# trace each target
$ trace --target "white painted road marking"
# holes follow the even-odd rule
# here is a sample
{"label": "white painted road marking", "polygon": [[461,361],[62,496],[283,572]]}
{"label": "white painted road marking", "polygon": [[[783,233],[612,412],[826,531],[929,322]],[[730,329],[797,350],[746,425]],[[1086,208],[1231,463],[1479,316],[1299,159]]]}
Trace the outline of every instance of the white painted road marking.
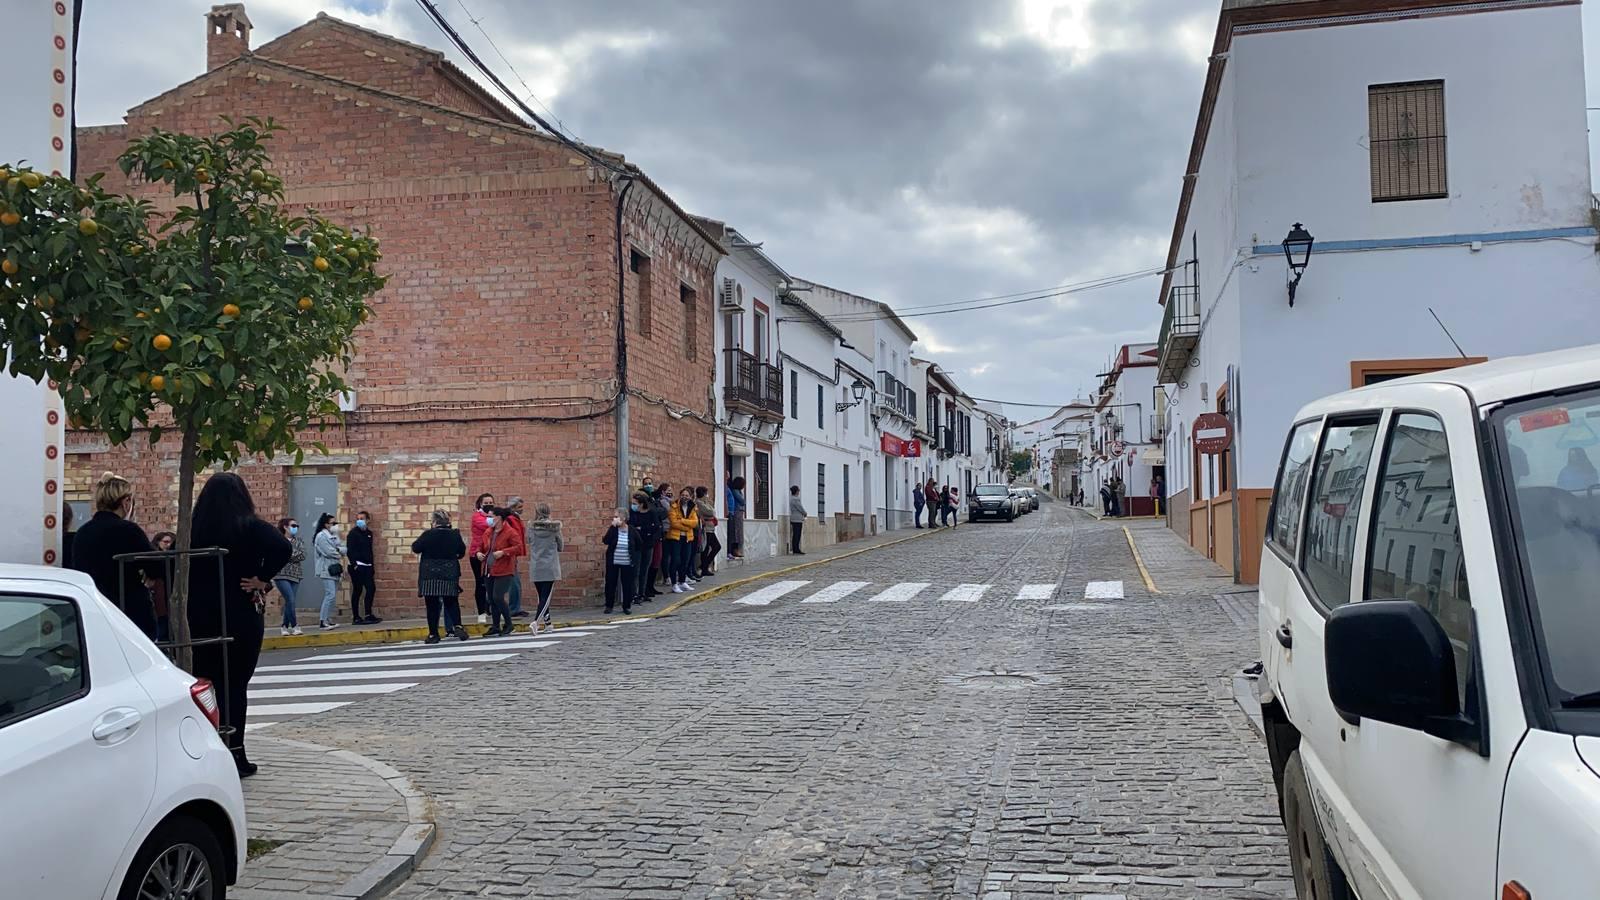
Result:
{"label": "white painted road marking", "polygon": [[461,642],[449,645],[427,645],[425,649],[383,649],[375,648],[358,654],[350,653],[319,655],[296,660],[296,662],[307,662],[333,660],[365,659],[385,657],[402,657],[429,654],[483,653],[488,650],[495,651],[543,647],[558,643],[553,639],[529,639],[525,640],[500,640],[488,645],[481,645],[474,642]]}
{"label": "white painted road marking", "polygon": [[275,704],[252,705],[247,711],[248,716],[309,715],[324,712],[347,705],[352,701],[326,702]]}
{"label": "white painted road marking", "polygon": [[[298,671],[310,669],[377,668],[402,664],[393,659],[365,660],[347,660],[337,662],[314,662],[258,667],[257,672],[288,671]],[[429,663],[493,662],[511,658],[515,653],[484,653],[482,654],[458,654],[453,656],[427,657],[412,656],[403,663],[407,665]]]}
{"label": "white painted road marking", "polygon": [[738,604],[757,606],[764,606],[810,583],[807,579],[800,581],[782,581],[771,584],[735,601]]}
{"label": "white painted road marking", "polygon": [[1084,596],[1088,600],[1120,599],[1124,598],[1123,581],[1091,581],[1086,584]]}
{"label": "white painted road marking", "polygon": [[245,731],[251,733],[265,729],[277,724],[276,722],[247,722]]}
{"label": "white painted road marking", "polygon": [[930,586],[930,583],[899,583],[870,598],[868,602],[906,602],[910,600],[923,590]]}
{"label": "white painted road marking", "polygon": [[297,687],[277,688],[249,688],[248,695],[251,700],[260,699],[280,699],[302,697],[325,697],[347,695],[375,695],[388,694],[416,686],[418,682],[383,682],[374,684],[318,685],[306,685]]}
{"label": "white painted road marking", "polygon": [[853,581],[840,581],[826,587],[801,602],[806,603],[834,603],[867,586],[871,582]]}
{"label": "white painted road marking", "polygon": [[1017,594],[1016,599],[1021,600],[1044,600],[1049,599],[1053,596],[1055,589],[1055,584],[1032,584],[1023,586]]}
{"label": "white painted road marking", "polygon": [[441,667],[428,669],[400,669],[365,672],[348,672],[310,673],[287,675],[256,675],[251,680],[252,684],[272,684],[344,681],[349,680],[384,680],[388,679],[448,676],[468,671],[470,667]]}
{"label": "white painted road marking", "polygon": [[943,601],[978,602],[991,586],[986,584],[962,584],[944,594],[939,600]]}

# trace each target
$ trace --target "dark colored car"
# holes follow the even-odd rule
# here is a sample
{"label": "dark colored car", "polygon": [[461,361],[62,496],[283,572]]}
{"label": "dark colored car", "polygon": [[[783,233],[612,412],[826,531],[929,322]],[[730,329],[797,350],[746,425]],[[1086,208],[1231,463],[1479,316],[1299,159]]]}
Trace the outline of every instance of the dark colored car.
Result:
{"label": "dark colored car", "polygon": [[1012,497],[1010,489],[1006,484],[979,484],[968,496],[968,522],[984,518],[1002,518],[1007,521],[1013,521],[1018,513],[1016,500]]}

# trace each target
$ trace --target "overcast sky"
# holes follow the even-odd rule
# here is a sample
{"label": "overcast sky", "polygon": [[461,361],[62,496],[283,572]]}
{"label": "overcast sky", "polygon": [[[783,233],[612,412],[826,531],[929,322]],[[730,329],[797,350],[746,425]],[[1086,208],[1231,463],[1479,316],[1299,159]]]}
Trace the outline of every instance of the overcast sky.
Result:
{"label": "overcast sky", "polygon": [[[514,89],[523,90],[460,5],[477,18],[537,98],[582,140],[626,154],[691,211],[732,223],[793,274],[904,307],[1053,287],[1163,265],[1219,2],[1213,0],[601,0],[437,0],[441,11]],[[1145,279],[1112,288],[993,310],[911,319],[924,353],[943,364],[973,396],[1056,404],[1086,390],[1119,344],[1157,339],[1159,280]],[[117,123],[127,108],[200,73],[204,66],[204,0],[87,0],[80,43],[79,124]],[[249,0],[257,47],[321,11],[438,49],[445,41],[410,0]],[[1584,11],[1588,47],[1600,34],[1593,3]],[[1598,96],[1597,65],[1589,63],[1590,97]],[[1038,412],[1012,406],[1013,419],[1033,418]]]}

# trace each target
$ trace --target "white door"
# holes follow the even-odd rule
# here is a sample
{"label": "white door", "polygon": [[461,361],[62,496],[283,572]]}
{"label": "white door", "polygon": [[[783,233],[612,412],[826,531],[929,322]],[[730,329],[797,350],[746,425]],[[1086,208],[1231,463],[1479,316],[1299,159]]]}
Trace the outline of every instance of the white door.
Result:
{"label": "white door", "polygon": [[[1386,388],[1382,401],[1392,409],[1374,461],[1369,503],[1354,537],[1358,561],[1350,587],[1355,600],[1409,600],[1423,606],[1441,625],[1455,651],[1458,699],[1465,717],[1478,728],[1487,716],[1488,746],[1480,747],[1377,721],[1340,726],[1339,744],[1318,749],[1342,755],[1344,784],[1353,814],[1349,832],[1363,861],[1349,874],[1364,897],[1466,898],[1495,896],[1501,801],[1510,762],[1525,727],[1482,480],[1475,411],[1465,391],[1441,384]],[[1342,547],[1344,530],[1329,528],[1327,541]]]}
{"label": "white door", "polygon": [[20,584],[0,584],[0,795],[7,813],[0,815],[0,865],[17,897],[100,897],[150,805],[158,770],[155,705],[132,675],[106,616],[120,613],[63,585],[58,596],[43,595]]}

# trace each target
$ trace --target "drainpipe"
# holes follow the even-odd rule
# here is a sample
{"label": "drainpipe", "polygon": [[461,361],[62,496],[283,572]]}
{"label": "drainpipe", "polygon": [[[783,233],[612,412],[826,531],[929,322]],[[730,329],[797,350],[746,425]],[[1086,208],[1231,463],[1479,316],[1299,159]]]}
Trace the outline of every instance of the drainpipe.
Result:
{"label": "drainpipe", "polygon": [[629,177],[617,197],[615,215],[615,232],[617,279],[616,318],[616,350],[617,396],[615,404],[616,478],[616,504],[618,509],[626,510],[629,502],[630,476],[629,432],[629,407],[627,357],[625,291],[625,270],[623,230],[623,214],[625,200],[635,182]]}

